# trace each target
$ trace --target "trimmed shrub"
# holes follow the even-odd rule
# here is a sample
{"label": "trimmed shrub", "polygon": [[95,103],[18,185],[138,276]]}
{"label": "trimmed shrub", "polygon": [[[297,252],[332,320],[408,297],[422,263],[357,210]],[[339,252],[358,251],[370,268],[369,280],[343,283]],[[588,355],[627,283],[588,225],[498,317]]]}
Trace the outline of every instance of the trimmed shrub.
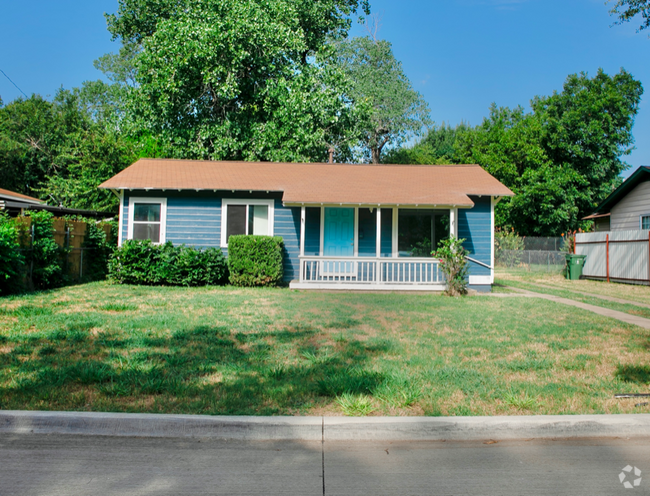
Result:
{"label": "trimmed shrub", "polygon": [[283,273],[282,257],[283,239],[279,237],[248,235],[235,235],[228,238],[228,265],[230,272],[230,283],[239,286],[273,286],[278,284],[282,281]]}
{"label": "trimmed shrub", "polygon": [[37,289],[47,289],[60,286],[64,283],[63,272],[64,261],[61,256],[66,251],[58,246],[54,239],[54,217],[52,213],[43,210],[43,211],[28,212],[32,222],[33,236],[32,248],[30,253],[31,259],[27,261],[33,263],[32,278],[33,285]]}
{"label": "trimmed shrub", "polygon": [[117,248],[110,257],[108,267],[109,279],[114,282],[123,284],[191,286],[212,285],[222,284],[226,280],[227,274],[227,266],[225,257],[219,248],[211,248],[200,250],[182,245],[175,248],[171,242],[155,246],[150,240],[126,240],[121,247]]}
{"label": "trimmed shrub", "polygon": [[18,233],[15,225],[9,217],[5,213],[0,213],[0,295],[4,295],[12,293],[22,289],[22,278],[25,261],[17,241],[18,237]]}

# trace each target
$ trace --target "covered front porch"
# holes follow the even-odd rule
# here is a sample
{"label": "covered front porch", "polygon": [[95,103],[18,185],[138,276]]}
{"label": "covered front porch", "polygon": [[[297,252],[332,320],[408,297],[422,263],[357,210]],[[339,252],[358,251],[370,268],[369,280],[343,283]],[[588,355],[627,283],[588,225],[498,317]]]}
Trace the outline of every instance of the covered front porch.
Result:
{"label": "covered front porch", "polygon": [[445,281],[437,259],[431,255],[442,240],[452,235],[457,236],[458,208],[454,206],[403,206],[335,205],[309,206],[301,205],[299,272],[299,279],[291,282],[290,287],[296,289],[350,289],[436,291],[445,289]]}

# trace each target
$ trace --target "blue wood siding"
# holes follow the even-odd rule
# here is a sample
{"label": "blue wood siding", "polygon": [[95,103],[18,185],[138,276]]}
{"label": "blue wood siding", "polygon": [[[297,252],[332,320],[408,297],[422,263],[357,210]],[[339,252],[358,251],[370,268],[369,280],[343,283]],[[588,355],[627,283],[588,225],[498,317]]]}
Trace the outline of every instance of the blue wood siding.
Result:
{"label": "blue wood siding", "polygon": [[[491,264],[491,235],[492,231],[491,220],[491,201],[490,197],[480,197],[470,196],[471,200],[476,204],[472,209],[458,209],[458,238],[467,240],[462,244],[470,253],[470,257],[480,261],[490,266]],[[490,275],[489,269],[472,262],[470,262],[470,275]]]}
{"label": "blue wood siding", "polygon": [[[220,192],[210,193],[204,192],[193,194],[186,192],[134,191],[124,193],[123,217],[120,221],[123,239],[127,240],[130,197],[167,197],[167,209],[166,239],[176,244],[185,244],[201,248],[221,246],[222,198],[253,198],[245,193]],[[473,209],[458,209],[458,238],[465,238],[464,246],[470,252],[470,256],[491,266],[491,202],[489,197],[471,197],[475,204]],[[274,199],[274,235],[284,238],[284,280],[289,281],[299,278],[300,207],[284,207],[278,194],[255,195],[254,198]],[[320,208],[308,207],[306,211],[305,255],[318,255],[320,250]],[[360,220],[359,227],[365,234],[359,241],[359,256],[374,256],[376,252],[376,211]],[[391,256],[392,246],[392,209],[384,208],[382,212],[382,233],[381,256]],[[489,275],[491,270],[474,263],[470,263],[470,275]]]}
{"label": "blue wood siding", "polygon": [[284,240],[283,264],[285,281],[290,281],[299,277],[300,231],[300,225],[301,207],[287,207],[283,206],[281,200],[277,199],[275,201],[274,228],[274,235],[281,236]]}
{"label": "blue wood siding", "polygon": [[221,236],[221,198],[168,197],[167,202],[166,240],[171,242],[175,245],[185,244],[199,248],[219,247]]}
{"label": "blue wood siding", "polygon": [[[220,247],[221,240],[222,198],[231,198],[250,199],[257,198],[244,193],[219,192],[213,193],[202,192],[193,194],[187,192],[133,191],[124,194],[123,218],[120,222],[124,241],[128,234],[129,197],[167,197],[166,240],[176,245],[184,244],[199,248]],[[284,253],[284,280],[289,281],[298,276],[299,268],[300,207],[283,207],[281,200],[270,195],[262,195],[266,199],[274,199],[274,235],[283,237],[285,246]],[[227,249],[222,248],[223,252],[227,257]]]}
{"label": "blue wood siding", "polygon": [[305,212],[305,255],[312,256],[320,256],[320,231],[321,211],[321,207],[306,207]]}

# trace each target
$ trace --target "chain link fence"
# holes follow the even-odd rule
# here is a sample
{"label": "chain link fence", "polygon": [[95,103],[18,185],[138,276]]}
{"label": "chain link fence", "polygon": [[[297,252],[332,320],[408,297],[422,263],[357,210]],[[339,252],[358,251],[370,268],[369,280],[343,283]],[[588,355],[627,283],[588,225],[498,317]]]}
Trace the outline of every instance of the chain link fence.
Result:
{"label": "chain link fence", "polygon": [[565,252],[561,251],[565,240],[561,237],[523,237],[523,249],[512,250],[499,248],[495,245],[495,262],[497,266],[510,268],[514,268],[531,271],[559,272],[563,270],[565,265]]}

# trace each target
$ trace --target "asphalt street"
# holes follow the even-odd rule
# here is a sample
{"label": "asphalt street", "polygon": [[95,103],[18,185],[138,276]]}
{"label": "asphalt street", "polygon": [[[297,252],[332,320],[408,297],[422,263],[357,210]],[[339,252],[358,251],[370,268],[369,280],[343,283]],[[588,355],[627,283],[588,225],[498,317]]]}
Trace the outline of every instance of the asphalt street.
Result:
{"label": "asphalt street", "polygon": [[[650,438],[608,438],[551,440],[370,442],[356,441],[226,441],[190,438],[152,438],[2,433],[0,437],[0,496],[155,495],[397,495],[527,495],[562,494],[583,495],[650,494]],[[622,484],[640,479],[637,486],[627,490]],[[634,467],[641,471],[641,476],[635,475]],[[621,472],[628,465],[632,471]]]}

